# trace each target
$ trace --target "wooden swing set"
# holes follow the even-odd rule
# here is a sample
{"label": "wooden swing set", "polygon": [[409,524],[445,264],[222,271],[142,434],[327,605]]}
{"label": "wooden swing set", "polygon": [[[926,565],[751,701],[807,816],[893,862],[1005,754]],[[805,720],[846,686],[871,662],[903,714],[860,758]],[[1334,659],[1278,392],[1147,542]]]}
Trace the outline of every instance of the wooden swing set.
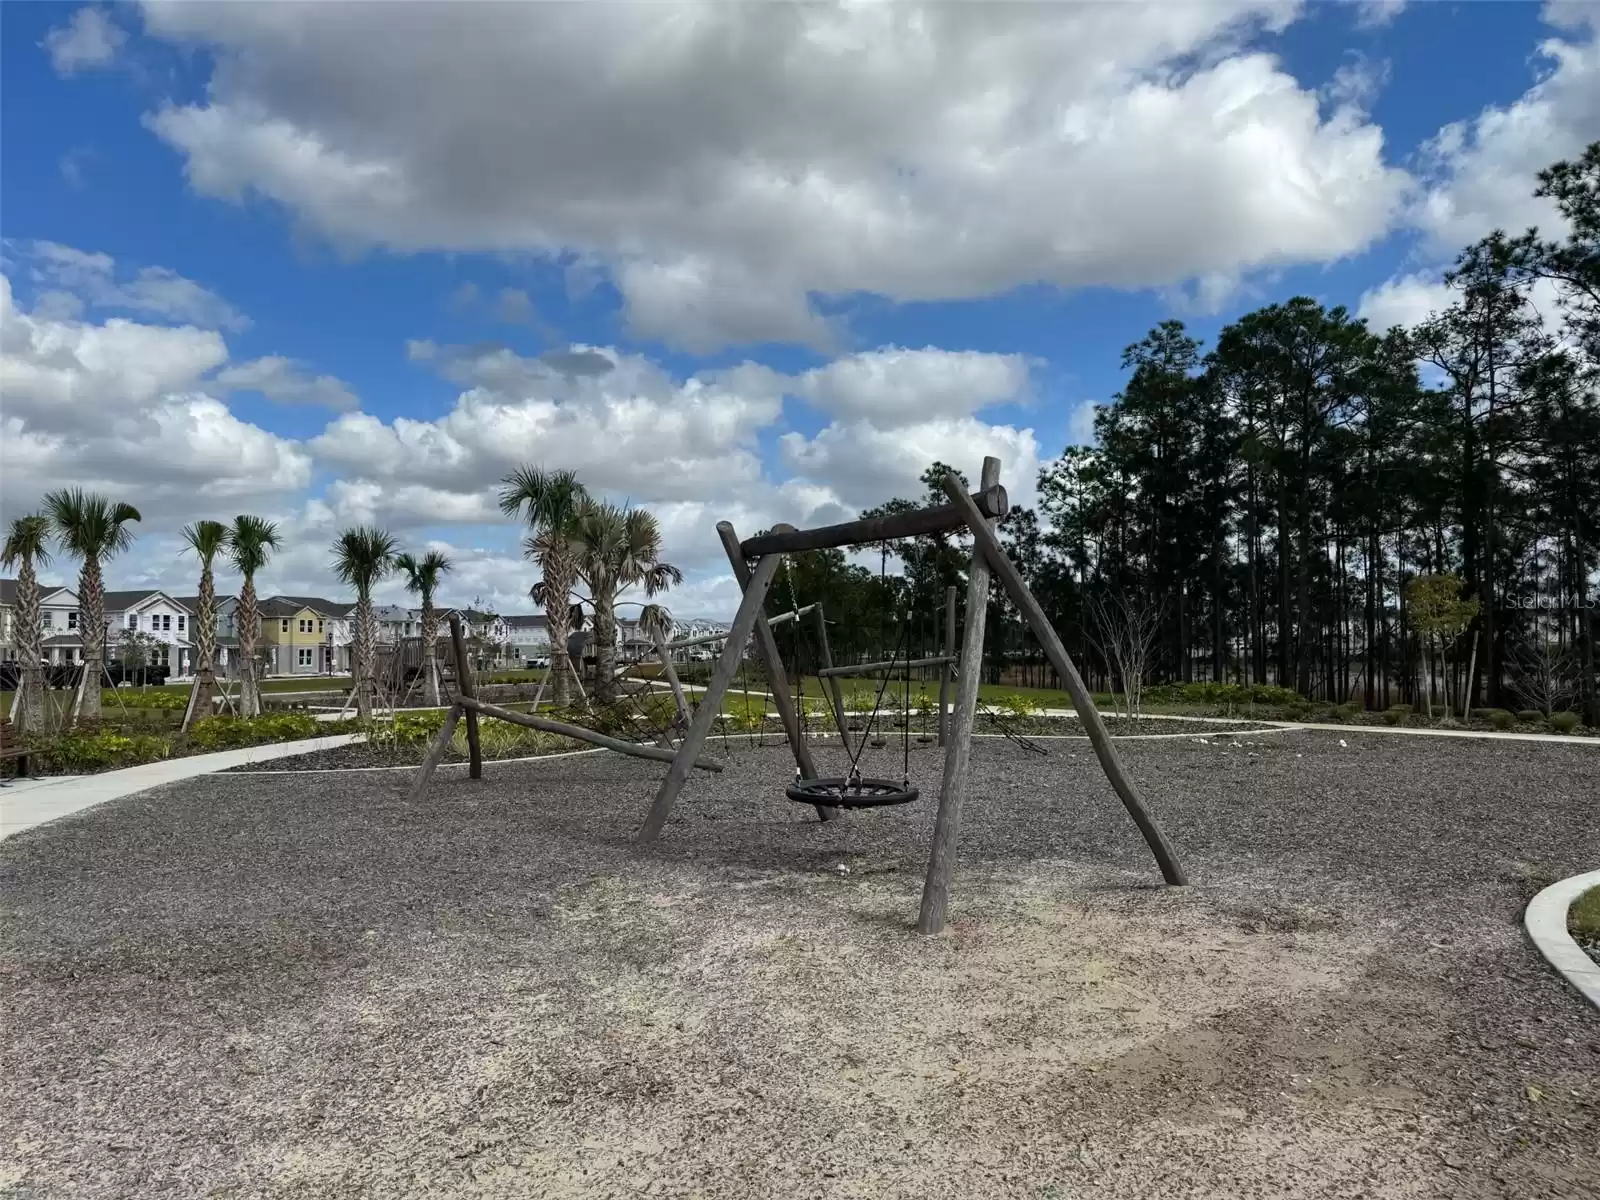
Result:
{"label": "wooden swing set", "polygon": [[[425,759],[409,797],[420,800],[461,719],[466,721],[471,778],[482,778],[477,720],[487,717],[565,736],[633,756],[671,762],[636,839],[646,845],[660,836],[692,769],[721,771],[724,764],[703,754],[752,636],[767,669],[771,696],[796,765],[796,779],[786,790],[791,799],[812,804],[823,822],[842,817],[842,809],[903,803],[918,797],[907,776],[899,783],[861,778],[853,760],[847,777],[825,777],[817,770],[771,627],[806,615],[800,610],[768,619],[763,606],[785,556],[812,550],[876,544],[923,535],[968,530],[973,539],[964,621],[957,652],[953,595],[946,601],[944,654],[916,662],[940,668],[939,737],[945,756],[939,803],[917,927],[924,934],[940,933],[948,923],[948,898],[968,784],[972,740],[982,675],[982,654],[992,577],[997,580],[1027,623],[1068,692],[1105,775],[1148,844],[1168,885],[1188,883],[1170,841],[1126,772],[1091,695],[1061,641],[994,531],[1010,509],[996,457],[984,459],[979,490],[969,495],[960,477],[949,473],[940,481],[950,503],[895,515],[806,530],[780,524],[767,533],[741,541],[729,522],[716,527],[743,597],[729,631],[657,646],[685,728],[677,749],[624,741],[564,722],[502,708],[476,699],[470,670],[462,670],[456,700]],[[708,684],[691,713],[671,666],[671,649],[718,641],[724,644]],[[898,655],[888,661],[835,668],[827,658],[826,626],[816,605],[825,664],[818,671],[849,749],[838,678],[911,666]],[[460,621],[452,614],[450,624],[458,662],[464,662]],[[946,702],[951,676],[957,685],[953,707]]]}

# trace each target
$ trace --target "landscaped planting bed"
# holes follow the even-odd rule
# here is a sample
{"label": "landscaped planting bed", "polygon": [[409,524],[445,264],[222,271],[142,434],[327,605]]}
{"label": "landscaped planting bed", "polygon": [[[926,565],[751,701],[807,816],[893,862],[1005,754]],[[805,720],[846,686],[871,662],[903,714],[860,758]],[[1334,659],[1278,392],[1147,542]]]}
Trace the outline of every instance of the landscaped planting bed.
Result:
{"label": "landscaped planting bed", "polygon": [[[950,934],[929,940],[913,934],[943,758],[935,748],[912,749],[923,802],[825,824],[782,795],[793,768],[785,747],[736,745],[728,771],[692,779],[659,843],[642,851],[631,840],[664,769],[606,753],[491,766],[481,782],[443,771],[424,804],[405,803],[405,773],[209,776],[119,800],[0,843],[9,910],[5,933],[7,1130],[0,1175],[20,1195],[582,1196],[1189,1197],[1587,1197],[1599,1175],[1600,1042],[1591,1009],[1527,945],[1518,925],[1527,877],[1571,874],[1600,860],[1600,755],[1583,746],[1300,732],[1264,738],[1251,755],[1189,738],[1123,742],[1120,750],[1182,853],[1194,886],[1167,890],[1085,745],[1053,742],[1044,758],[997,739],[975,743]],[[896,770],[899,748],[867,752],[869,774]]]}

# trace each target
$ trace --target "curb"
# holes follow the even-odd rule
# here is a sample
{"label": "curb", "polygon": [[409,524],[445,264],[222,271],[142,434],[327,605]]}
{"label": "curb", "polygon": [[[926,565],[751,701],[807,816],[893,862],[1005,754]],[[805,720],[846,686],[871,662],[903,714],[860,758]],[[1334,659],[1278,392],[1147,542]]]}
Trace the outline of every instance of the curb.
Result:
{"label": "curb", "polygon": [[1600,887],[1600,869],[1562,880],[1545,888],[1534,897],[1525,910],[1524,925],[1529,936],[1546,960],[1594,1006],[1600,1010],[1600,964],[1589,957],[1570,935],[1567,928],[1568,910],[1578,897],[1592,888]]}

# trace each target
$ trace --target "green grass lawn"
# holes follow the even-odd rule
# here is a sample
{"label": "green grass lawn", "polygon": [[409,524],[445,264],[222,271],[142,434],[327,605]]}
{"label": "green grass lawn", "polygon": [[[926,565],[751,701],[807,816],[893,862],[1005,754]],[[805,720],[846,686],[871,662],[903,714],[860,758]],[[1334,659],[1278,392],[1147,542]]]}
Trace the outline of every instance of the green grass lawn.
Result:
{"label": "green grass lawn", "polygon": [[1569,908],[1568,927],[1574,939],[1587,946],[1600,947],[1600,887],[1588,890]]}

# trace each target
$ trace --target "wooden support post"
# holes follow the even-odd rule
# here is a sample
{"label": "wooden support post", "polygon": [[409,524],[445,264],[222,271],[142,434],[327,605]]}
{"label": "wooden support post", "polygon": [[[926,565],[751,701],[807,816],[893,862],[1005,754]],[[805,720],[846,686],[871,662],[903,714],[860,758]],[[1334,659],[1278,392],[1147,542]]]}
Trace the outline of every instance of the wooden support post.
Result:
{"label": "wooden support post", "polygon": [[845,750],[849,749],[847,718],[840,685],[837,679],[826,675],[825,670],[834,666],[826,625],[826,619],[823,607],[819,604],[816,608],[820,665],[819,677],[828,689],[836,724]]}
{"label": "wooden support post", "polygon": [[[478,715],[592,744],[621,754],[664,762],[675,763],[680,755],[671,749],[620,740],[584,727],[504,708],[472,697],[463,697],[460,703],[469,720]],[[690,766],[714,772],[722,771],[725,765],[716,759],[695,757]]]}
{"label": "wooden support post", "polygon": [[663,670],[672,691],[679,720],[686,725],[689,718],[689,711],[685,695],[663,635],[659,629],[653,629],[652,636],[655,647],[663,666]]}
{"label": "wooden support post", "polygon": [[[637,837],[639,843],[649,843],[659,836],[667,821],[673,805],[721,710],[722,701],[743,657],[744,647],[752,634],[781,559],[776,555],[761,559],[753,572],[735,570],[743,589],[743,596],[722,652],[691,719],[690,725],[671,767],[661,785]],[[733,536],[732,526],[723,521],[717,528],[725,543]]]}
{"label": "wooden support post", "polygon": [[463,714],[461,705],[453,705],[448,711],[439,731],[428,750],[412,788],[406,798],[409,803],[419,802],[424,797],[428,784],[452,741],[455,730]]}
{"label": "wooden support post", "polygon": [[[455,612],[450,612],[449,619],[453,651],[456,661],[458,698],[466,699],[475,698],[475,687],[472,669],[467,658],[460,616]],[[469,758],[469,778],[482,779],[482,764],[478,714],[470,709],[465,712]]]}
{"label": "wooden support post", "polygon": [[978,509],[969,502],[957,476],[946,476],[942,484],[954,502],[968,513],[969,520],[981,522],[972,526],[975,554],[981,551],[1040,643],[1056,673],[1062,677],[1105,774],[1147,842],[1168,884],[1182,887],[1188,880],[1162,827],[1127,775],[1090,693],[1045,614],[991,529],[981,521]]}
{"label": "wooden support post", "polygon": [[[943,654],[954,657],[957,653],[956,637],[957,589],[953,584],[946,588]],[[939,692],[938,745],[944,747],[948,740],[949,714],[948,705],[950,684],[953,672],[949,665],[940,672]]]}
{"label": "wooden support post", "polygon": [[[991,573],[985,555],[975,541],[969,572],[965,628],[960,657],[956,705],[950,721],[939,805],[935,823],[932,850],[919,912],[918,931],[926,935],[943,932],[948,922],[948,891],[955,863],[961,817],[965,799],[973,729],[981,679],[984,640]],[[980,487],[989,488],[999,485],[1000,462],[997,458],[984,457]],[[983,517],[972,518],[983,524]]]}
{"label": "wooden support post", "polygon": [[[758,649],[767,667],[770,692],[789,741],[800,778],[813,779],[818,778],[818,772],[793,704],[780,652],[770,626],[763,612],[758,610],[755,628]],[[716,528],[727,553],[735,579],[745,588],[751,576],[739,541],[730,523],[721,521]],[[840,809],[815,806],[820,821],[828,821],[842,816]],[[767,555],[781,562],[783,556],[779,555]]]}

